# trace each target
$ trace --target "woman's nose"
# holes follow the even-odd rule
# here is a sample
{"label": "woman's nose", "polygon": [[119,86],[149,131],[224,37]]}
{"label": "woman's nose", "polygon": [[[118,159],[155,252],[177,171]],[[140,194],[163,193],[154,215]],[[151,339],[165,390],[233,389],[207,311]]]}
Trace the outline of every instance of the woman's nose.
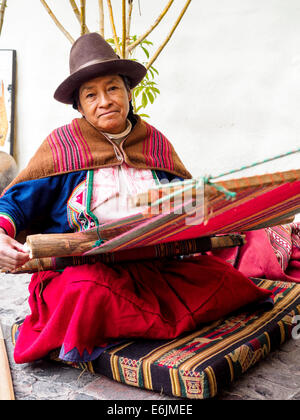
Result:
{"label": "woman's nose", "polygon": [[104,93],[99,94],[97,98],[98,102],[98,107],[106,107],[110,105],[111,103],[111,99],[109,95],[107,93],[103,92]]}

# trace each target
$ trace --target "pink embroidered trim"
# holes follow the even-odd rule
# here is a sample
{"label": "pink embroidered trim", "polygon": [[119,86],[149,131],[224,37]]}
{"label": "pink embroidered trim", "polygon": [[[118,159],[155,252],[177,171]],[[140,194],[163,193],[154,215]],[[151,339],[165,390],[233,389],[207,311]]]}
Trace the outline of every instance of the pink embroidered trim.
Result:
{"label": "pink embroidered trim", "polygon": [[10,237],[14,238],[16,235],[16,229],[14,221],[7,215],[3,214],[0,214],[0,227],[4,229]]}

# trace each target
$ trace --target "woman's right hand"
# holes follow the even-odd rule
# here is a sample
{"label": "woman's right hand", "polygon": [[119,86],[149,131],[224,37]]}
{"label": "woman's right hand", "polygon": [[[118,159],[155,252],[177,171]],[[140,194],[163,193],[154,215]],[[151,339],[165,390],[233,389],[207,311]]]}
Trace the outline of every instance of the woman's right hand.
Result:
{"label": "woman's right hand", "polygon": [[7,235],[5,231],[0,227],[0,269],[3,271],[12,271],[21,266],[25,264],[29,259],[29,253],[25,250],[23,245],[14,239]]}

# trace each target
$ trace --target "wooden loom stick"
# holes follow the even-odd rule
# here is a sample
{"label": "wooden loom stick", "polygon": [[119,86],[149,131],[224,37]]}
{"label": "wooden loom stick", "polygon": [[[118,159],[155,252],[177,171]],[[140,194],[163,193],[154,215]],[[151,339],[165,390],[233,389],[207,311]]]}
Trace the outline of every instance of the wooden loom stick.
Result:
{"label": "wooden loom stick", "polygon": [[90,232],[86,232],[86,237],[81,232],[61,234],[43,234],[31,235],[27,237],[26,244],[30,253],[30,259],[41,258],[52,256],[78,256],[82,254],[93,247],[99,238],[97,231],[93,230]]}
{"label": "wooden loom stick", "polygon": [[[66,257],[81,256],[86,252],[90,251],[94,246],[99,237],[96,230],[89,231],[63,234],[45,234],[31,235],[27,237],[26,244],[30,252],[30,257],[33,262],[29,262],[28,270],[41,271],[51,269],[48,267],[53,267],[53,261],[51,261],[51,257]],[[291,223],[293,221],[293,217],[287,217],[289,218],[277,219],[275,223],[270,222],[259,225],[259,229],[266,227],[270,227],[275,225]],[[229,242],[221,244],[221,238],[216,243],[216,239],[211,239],[214,241],[212,247],[215,248],[229,247],[230,243]],[[108,252],[104,248],[103,253]],[[22,272],[19,270],[16,270],[16,272]]]}
{"label": "wooden loom stick", "polygon": [[139,221],[148,218],[142,216],[137,218],[133,217],[127,220],[133,222],[123,226],[121,222],[115,222],[85,231],[81,232],[56,234],[39,234],[27,236],[25,245],[30,252],[30,259],[39,258],[61,256],[78,256],[91,249],[100,238],[105,241],[113,238],[117,235],[125,232],[129,230]]}
{"label": "wooden loom stick", "polygon": [[[80,256],[92,250],[97,247],[97,243],[99,239],[106,240],[106,233],[104,229],[102,232],[101,228],[80,232],[56,234],[40,234],[27,236],[26,243],[25,245],[29,251],[29,255],[31,259],[36,258],[69,256]],[[178,214],[169,213],[163,215],[163,218],[158,220],[154,219],[152,226],[159,227],[163,222],[172,220],[178,217]],[[114,245],[103,244],[100,251],[97,248],[97,253],[113,251],[114,249]],[[131,226],[124,228],[128,233],[129,237],[124,238],[124,234],[122,240],[126,242],[131,236],[135,237],[135,230],[132,231]],[[120,234],[118,231],[112,239],[114,240],[122,233],[120,229]],[[140,235],[143,231],[144,227],[139,230]]]}
{"label": "wooden loom stick", "polygon": [[[31,259],[38,258],[72,256],[79,256],[88,253],[89,255],[114,251],[123,248],[127,242],[132,248],[132,243],[137,241],[139,236],[148,235],[150,231],[158,231],[163,225],[175,222],[178,217],[178,213],[167,212],[163,212],[160,218],[154,217],[149,230],[149,223],[136,225],[137,229],[132,229],[133,224],[121,227],[125,230],[112,229],[112,232],[104,226],[89,231],[63,234],[52,234],[32,235],[27,237],[26,243],[30,252]],[[289,171],[285,173],[265,175],[246,178],[239,180],[226,181],[225,188],[234,187],[237,191],[240,181],[242,190],[248,187],[250,191],[257,190],[261,190],[256,186],[269,185],[267,188],[273,188],[274,184],[281,184],[298,179],[300,171]],[[250,230],[256,229],[256,225],[260,228],[267,227],[282,223],[290,222],[290,216],[294,216],[295,212],[284,211],[284,213],[270,217],[265,221],[258,221],[248,226]],[[213,190],[212,197],[221,194],[212,187],[208,186]],[[185,209],[181,214],[180,218],[187,214]],[[142,217],[138,222],[147,219]],[[227,204],[230,206],[234,205],[234,202]],[[101,244],[104,239],[108,243]],[[222,233],[232,233],[230,230]],[[182,208],[182,202],[178,207]],[[128,231],[126,235],[121,234]],[[245,226],[244,230],[248,230]],[[100,238],[102,241],[99,243]]]}
{"label": "wooden loom stick", "polygon": [[6,350],[5,341],[3,336],[1,324],[0,325],[0,400],[15,400],[14,392],[9,363]]}
{"label": "wooden loom stick", "polygon": [[260,175],[256,175],[249,177],[245,177],[237,179],[232,179],[225,181],[219,181],[215,183],[218,185],[220,185],[230,191],[241,191],[248,188],[255,188],[273,186],[289,182],[293,182],[300,179],[300,169],[292,170]]}
{"label": "wooden loom stick", "polygon": [[[221,186],[229,191],[238,192],[251,188],[255,188],[273,186],[288,182],[293,182],[300,179],[300,170],[293,170],[291,171],[279,172],[271,174],[258,175],[236,179],[232,179],[225,181],[217,182],[214,184]],[[160,188],[151,189],[144,193],[141,193],[135,196],[129,197],[128,202],[131,207],[138,207],[152,204],[154,200],[160,198],[166,194],[170,194],[172,191],[176,191],[182,189],[182,185],[177,186],[174,182],[173,184],[162,184]],[[217,191],[213,186],[206,184],[205,187],[205,198],[209,199],[212,195],[222,195],[222,193]],[[188,199],[190,197],[195,198],[197,192],[195,188],[191,188],[191,190],[184,193],[184,199]]]}
{"label": "wooden loom stick", "polygon": [[235,234],[223,235],[197,238],[192,240],[185,240],[172,243],[153,246],[146,246],[139,249],[134,249],[123,251],[99,254],[91,256],[87,256],[52,258],[37,258],[31,260],[21,267],[12,272],[15,274],[26,273],[31,273],[39,271],[56,270],[64,269],[69,266],[87,264],[92,264],[100,262],[108,264],[142,260],[194,254],[206,252],[210,250],[240,246],[245,243],[245,235]]}

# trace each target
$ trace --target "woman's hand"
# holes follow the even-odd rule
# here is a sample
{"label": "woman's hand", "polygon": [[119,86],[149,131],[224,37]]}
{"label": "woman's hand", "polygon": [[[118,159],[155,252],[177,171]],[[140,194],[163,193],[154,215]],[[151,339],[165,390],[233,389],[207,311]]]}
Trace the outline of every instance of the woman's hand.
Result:
{"label": "woman's hand", "polygon": [[12,271],[21,266],[25,264],[29,259],[29,253],[24,250],[24,246],[20,243],[6,234],[6,232],[0,227],[0,268],[4,271]]}

